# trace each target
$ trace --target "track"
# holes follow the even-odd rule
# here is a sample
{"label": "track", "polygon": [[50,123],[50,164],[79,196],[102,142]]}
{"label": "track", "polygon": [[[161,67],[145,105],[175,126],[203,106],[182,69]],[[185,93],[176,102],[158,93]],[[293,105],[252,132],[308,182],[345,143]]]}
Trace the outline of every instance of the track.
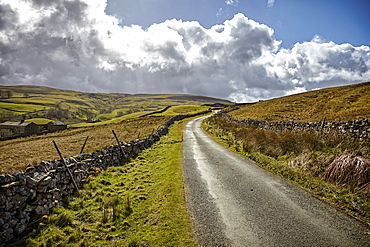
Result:
{"label": "track", "polygon": [[306,192],[270,173],[256,166],[253,162],[231,152],[214,141],[201,128],[201,121],[206,117],[202,117],[189,121],[186,125],[184,131],[183,166],[186,194],[188,206],[193,218],[195,239],[201,246],[370,246],[370,240],[369,229]]}

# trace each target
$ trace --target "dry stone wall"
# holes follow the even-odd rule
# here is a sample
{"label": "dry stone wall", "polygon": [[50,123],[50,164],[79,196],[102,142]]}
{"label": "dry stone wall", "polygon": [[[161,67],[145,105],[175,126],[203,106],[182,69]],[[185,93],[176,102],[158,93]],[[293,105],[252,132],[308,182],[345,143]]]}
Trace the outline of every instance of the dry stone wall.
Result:
{"label": "dry stone wall", "polygon": [[366,119],[345,121],[327,122],[323,121],[319,122],[295,122],[291,121],[271,122],[257,120],[251,119],[237,120],[232,118],[231,116],[224,112],[219,112],[218,116],[225,118],[227,121],[237,123],[242,126],[247,127],[263,129],[267,129],[277,131],[289,130],[296,131],[313,131],[336,132],[342,134],[346,134],[360,141],[370,142],[370,119]]}
{"label": "dry stone wall", "polygon": [[[68,171],[61,160],[55,161],[43,161],[35,167],[29,166],[24,173],[17,171],[12,175],[6,174],[0,175],[0,246],[4,245],[12,239],[19,238],[32,234],[36,231],[32,225],[37,225],[37,223],[44,215],[48,215],[53,207],[58,206],[63,206],[63,199],[67,197],[75,194],[76,190],[74,184]],[[69,170],[72,174],[74,181],[80,189],[83,184],[88,182],[90,175],[96,174],[106,169],[111,166],[119,166],[128,162],[131,158],[135,158],[141,151],[149,147],[159,140],[164,135],[168,133],[168,128],[176,121],[195,116],[210,113],[209,111],[199,113],[190,115],[179,115],[171,118],[159,129],[144,139],[139,139],[118,145],[113,145],[89,154],[82,154],[72,157],[66,158],[65,161]]]}

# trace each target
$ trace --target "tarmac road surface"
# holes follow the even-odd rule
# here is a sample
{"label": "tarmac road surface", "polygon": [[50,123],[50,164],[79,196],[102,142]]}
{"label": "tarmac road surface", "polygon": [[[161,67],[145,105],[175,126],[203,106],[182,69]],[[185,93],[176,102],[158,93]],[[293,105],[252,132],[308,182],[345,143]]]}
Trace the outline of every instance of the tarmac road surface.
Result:
{"label": "tarmac road surface", "polygon": [[206,117],[201,117],[188,122],[184,128],[183,159],[183,168],[187,203],[193,219],[195,240],[202,246],[355,246],[370,246],[370,230],[358,222],[299,188],[260,168],[251,161],[231,152],[214,141],[201,128],[201,121]]}

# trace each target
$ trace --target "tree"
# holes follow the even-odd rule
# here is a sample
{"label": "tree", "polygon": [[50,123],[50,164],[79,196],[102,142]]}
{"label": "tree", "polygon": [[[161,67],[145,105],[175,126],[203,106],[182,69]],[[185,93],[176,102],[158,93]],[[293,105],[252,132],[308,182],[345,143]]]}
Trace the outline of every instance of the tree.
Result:
{"label": "tree", "polygon": [[13,93],[9,90],[8,90],[5,92],[8,99],[10,99],[13,95]]}
{"label": "tree", "polygon": [[10,98],[14,95],[13,94],[10,90],[0,90],[0,98]]}

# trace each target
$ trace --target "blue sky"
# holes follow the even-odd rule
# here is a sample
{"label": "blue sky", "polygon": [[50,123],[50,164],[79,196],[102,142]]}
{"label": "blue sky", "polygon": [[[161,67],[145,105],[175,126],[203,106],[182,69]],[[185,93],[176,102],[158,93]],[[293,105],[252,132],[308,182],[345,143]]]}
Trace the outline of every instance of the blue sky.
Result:
{"label": "blue sky", "polygon": [[185,0],[0,0],[0,85],[41,85],[87,92],[124,93],[177,93],[210,96],[240,102],[250,102],[278,97],[322,88],[346,85],[370,81],[370,63],[369,0]]}
{"label": "blue sky", "polygon": [[333,41],[338,44],[345,43],[350,43],[355,46],[370,45],[370,0],[277,0],[268,2],[268,0],[248,0],[230,1],[228,5],[226,0],[122,0],[108,0],[108,4],[106,10],[107,13],[116,16],[122,20],[122,25],[128,25],[135,24],[146,28],[155,23],[160,23],[168,19],[176,18],[185,21],[197,21],[204,27],[209,28],[213,25],[223,23],[225,20],[230,19],[237,13],[242,13],[246,16],[260,23],[265,24],[274,29],[275,33],[275,38],[282,41],[282,46],[287,48],[291,47],[297,42],[301,42],[310,41],[316,34],[326,40]]}

